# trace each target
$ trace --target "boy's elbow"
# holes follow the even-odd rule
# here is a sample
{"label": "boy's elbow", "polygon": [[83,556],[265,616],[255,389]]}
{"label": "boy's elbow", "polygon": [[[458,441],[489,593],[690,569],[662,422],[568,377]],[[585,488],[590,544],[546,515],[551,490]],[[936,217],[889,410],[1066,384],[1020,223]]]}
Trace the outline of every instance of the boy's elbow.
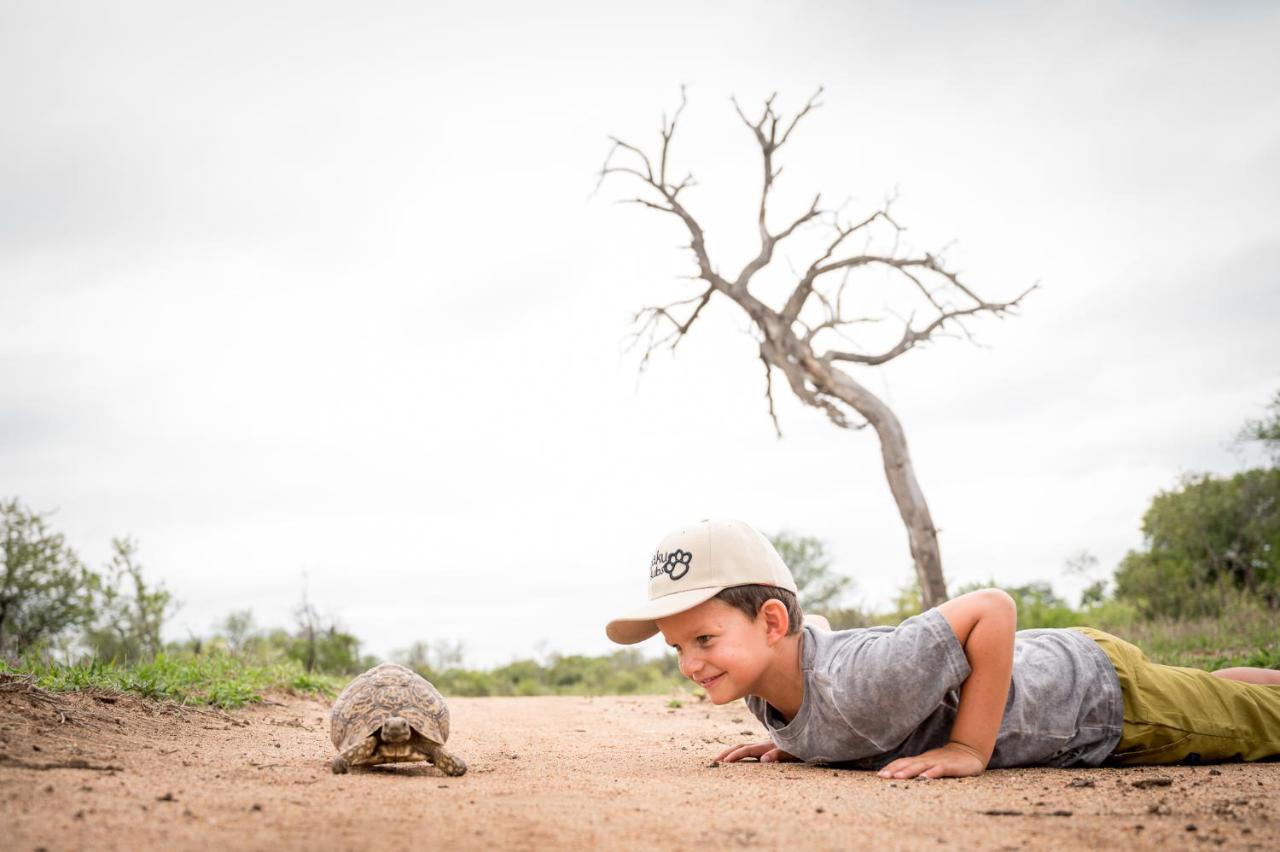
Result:
{"label": "boy's elbow", "polygon": [[996,588],[991,588],[984,591],[994,600],[996,606],[1016,616],[1017,608],[1016,600],[1012,596],[1002,589]]}
{"label": "boy's elbow", "polygon": [[987,611],[988,615],[1016,625],[1017,617],[1017,605],[1015,599],[1001,588],[989,588],[980,591],[984,598],[984,607]]}
{"label": "boy's elbow", "polygon": [[1016,631],[1017,617],[1017,606],[1015,600],[1005,591],[995,588],[986,588],[966,594],[940,605],[939,611],[948,621],[962,645],[966,643],[970,633],[980,622],[987,625],[987,629],[1008,630],[1010,636]]}

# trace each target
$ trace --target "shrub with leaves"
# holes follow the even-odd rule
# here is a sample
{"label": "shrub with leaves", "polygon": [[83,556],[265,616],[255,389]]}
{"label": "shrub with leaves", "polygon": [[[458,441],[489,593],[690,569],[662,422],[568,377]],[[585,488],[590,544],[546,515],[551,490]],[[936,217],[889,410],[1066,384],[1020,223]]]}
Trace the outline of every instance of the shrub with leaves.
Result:
{"label": "shrub with leaves", "polygon": [[1217,614],[1223,607],[1224,595],[1237,590],[1259,599],[1272,609],[1280,607],[1280,468],[1249,470],[1231,477],[1195,476],[1185,478],[1177,489],[1156,495],[1143,519],[1144,549],[1128,553],[1115,574],[1116,597],[1133,602],[1147,617],[1193,617]]}
{"label": "shrub with leaves", "polygon": [[43,515],[32,511],[15,499],[0,501],[0,538],[3,548],[0,570],[0,656],[15,657],[64,637],[71,631],[89,621],[94,614],[94,591],[98,585],[98,577],[83,565],[61,535],[50,530]]}
{"label": "shrub with leaves", "polygon": [[833,571],[831,557],[827,554],[825,542],[815,537],[798,535],[785,530],[769,537],[771,542],[791,572],[797,586],[800,605],[805,612],[824,613],[835,609],[852,584],[852,578]]}
{"label": "shrub with leaves", "polygon": [[102,659],[124,662],[154,659],[162,650],[161,630],[166,619],[176,611],[178,604],[162,584],[148,585],[136,560],[136,544],[127,537],[112,540],[113,554],[105,575],[99,577],[95,585],[98,596],[96,619],[86,632],[85,641],[94,655]]}

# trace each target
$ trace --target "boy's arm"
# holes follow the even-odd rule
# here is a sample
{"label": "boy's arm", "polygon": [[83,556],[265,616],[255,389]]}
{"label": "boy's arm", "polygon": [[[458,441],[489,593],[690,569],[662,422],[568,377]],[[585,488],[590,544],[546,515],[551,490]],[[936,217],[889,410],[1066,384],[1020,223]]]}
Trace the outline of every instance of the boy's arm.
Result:
{"label": "boy's arm", "polygon": [[915,756],[895,760],[880,770],[881,777],[906,778],[922,775],[930,778],[979,774],[984,770],[994,749],[1011,681],[1017,606],[1009,595],[999,589],[984,589],[961,596],[940,605],[937,610],[946,619],[963,649],[972,671],[961,687],[959,704],[949,744]]}

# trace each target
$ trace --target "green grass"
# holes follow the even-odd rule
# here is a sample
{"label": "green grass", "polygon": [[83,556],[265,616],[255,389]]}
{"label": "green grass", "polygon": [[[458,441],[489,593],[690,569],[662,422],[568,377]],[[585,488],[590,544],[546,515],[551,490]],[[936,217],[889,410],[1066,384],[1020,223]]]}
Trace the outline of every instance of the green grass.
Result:
{"label": "green grass", "polygon": [[211,705],[226,709],[239,707],[263,700],[263,692],[279,689],[323,697],[333,697],[346,678],[306,673],[300,664],[292,660],[266,665],[247,663],[229,655],[175,656],[161,655],[151,662],[125,665],[95,660],[76,664],[67,664],[45,660],[27,660],[14,665],[0,661],[0,673],[31,676],[36,686],[51,691],[73,691],[92,689],[135,694],[152,700],[167,700],[189,705]]}
{"label": "green grass", "polygon": [[[1218,612],[1216,616],[1184,619],[1142,619],[1134,605],[1113,598],[1077,610],[1059,602],[1036,601],[1026,594],[1019,600],[1018,629],[1088,626],[1108,632],[1141,648],[1152,661],[1163,664],[1213,670],[1239,666],[1280,669],[1280,611],[1270,609],[1258,599],[1230,590],[1215,590],[1213,602]],[[878,623],[896,623],[888,619]]]}
{"label": "green grass", "polygon": [[1280,669],[1280,613],[1255,600],[1238,595],[1224,599],[1218,616],[1187,619],[1141,619],[1132,606],[1113,600],[1074,612],[1076,624],[1106,631],[1141,648],[1152,661],[1163,664],[1213,670],[1238,666]]}
{"label": "green grass", "polygon": [[1114,632],[1144,650],[1150,659],[1164,664],[1213,670],[1237,666],[1247,666],[1280,669],[1280,636],[1275,613],[1231,613],[1219,618],[1184,621],[1158,620],[1132,623],[1128,628]]}

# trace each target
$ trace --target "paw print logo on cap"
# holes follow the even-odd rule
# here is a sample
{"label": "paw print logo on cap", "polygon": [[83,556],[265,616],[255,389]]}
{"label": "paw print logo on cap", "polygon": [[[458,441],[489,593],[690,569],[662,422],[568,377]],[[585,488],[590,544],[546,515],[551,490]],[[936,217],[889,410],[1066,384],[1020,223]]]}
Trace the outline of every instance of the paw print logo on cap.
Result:
{"label": "paw print logo on cap", "polygon": [[667,555],[666,561],[663,570],[673,581],[681,579],[688,571],[690,567],[692,553],[678,549]]}

